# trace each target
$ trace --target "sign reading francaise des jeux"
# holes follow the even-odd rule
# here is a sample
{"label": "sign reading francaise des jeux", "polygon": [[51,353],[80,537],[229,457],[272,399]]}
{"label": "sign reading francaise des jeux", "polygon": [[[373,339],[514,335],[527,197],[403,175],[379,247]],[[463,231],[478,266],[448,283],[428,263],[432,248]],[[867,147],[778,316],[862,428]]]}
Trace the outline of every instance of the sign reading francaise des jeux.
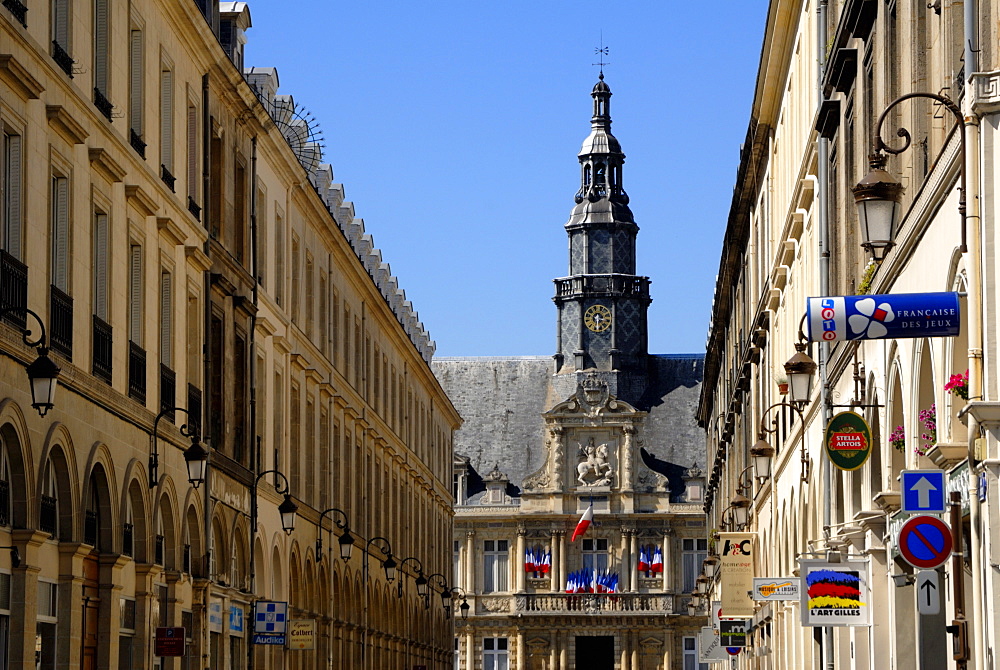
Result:
{"label": "sign reading francaise des jeux", "polygon": [[826,453],[833,465],[842,470],[849,471],[857,470],[868,460],[872,449],[872,441],[870,428],[862,416],[854,412],[846,411],[837,414],[831,420],[827,427],[824,442]]}
{"label": "sign reading francaise des jeux", "polygon": [[827,341],[933,337],[951,337],[959,335],[960,325],[959,293],[942,293],[896,294],[817,297],[808,298],[806,321],[809,341]]}

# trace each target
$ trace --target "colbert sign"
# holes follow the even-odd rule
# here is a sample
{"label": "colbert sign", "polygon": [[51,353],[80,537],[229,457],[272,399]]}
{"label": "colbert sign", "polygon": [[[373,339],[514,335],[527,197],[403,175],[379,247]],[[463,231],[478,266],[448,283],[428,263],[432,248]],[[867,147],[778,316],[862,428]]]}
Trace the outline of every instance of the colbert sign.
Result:
{"label": "colbert sign", "polygon": [[841,470],[850,471],[856,470],[862,466],[870,456],[872,448],[872,441],[870,428],[863,418],[858,413],[848,411],[839,413],[832,418],[826,429],[825,442],[826,453],[832,463]]}
{"label": "colbert sign", "polygon": [[876,295],[813,297],[807,299],[807,329],[810,341],[828,341],[926,337],[958,336],[960,327],[959,293],[946,293],[892,294]]}

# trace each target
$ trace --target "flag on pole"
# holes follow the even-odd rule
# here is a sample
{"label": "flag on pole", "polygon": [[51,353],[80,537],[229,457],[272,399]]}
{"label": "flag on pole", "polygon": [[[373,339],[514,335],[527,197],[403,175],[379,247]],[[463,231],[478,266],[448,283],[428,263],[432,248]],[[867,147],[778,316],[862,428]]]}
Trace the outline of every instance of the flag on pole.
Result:
{"label": "flag on pole", "polygon": [[648,545],[640,545],[639,550],[638,563],[637,567],[640,572],[648,572],[650,569],[650,561]]}
{"label": "flag on pole", "polygon": [[578,523],[571,537],[571,542],[574,542],[576,539],[584,534],[590,525],[593,519],[593,504],[591,502],[587,509],[583,514]]}
{"label": "flag on pole", "polygon": [[535,558],[535,553],[533,547],[529,547],[525,549],[525,572],[536,572],[538,569],[536,565]]}
{"label": "flag on pole", "polygon": [[650,569],[655,573],[663,573],[663,562],[662,553],[660,547],[656,546],[654,550],[650,566]]}

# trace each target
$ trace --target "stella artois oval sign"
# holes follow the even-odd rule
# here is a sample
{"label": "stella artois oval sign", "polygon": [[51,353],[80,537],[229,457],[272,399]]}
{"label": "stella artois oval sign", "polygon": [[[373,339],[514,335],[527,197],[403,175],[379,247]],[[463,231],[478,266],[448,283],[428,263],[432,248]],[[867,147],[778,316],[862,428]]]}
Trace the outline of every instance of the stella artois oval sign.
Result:
{"label": "stella artois oval sign", "polygon": [[865,463],[871,454],[872,446],[872,441],[870,428],[862,416],[854,412],[847,411],[839,413],[832,418],[826,430],[825,443],[826,452],[832,463],[839,469],[849,471],[857,470]]}

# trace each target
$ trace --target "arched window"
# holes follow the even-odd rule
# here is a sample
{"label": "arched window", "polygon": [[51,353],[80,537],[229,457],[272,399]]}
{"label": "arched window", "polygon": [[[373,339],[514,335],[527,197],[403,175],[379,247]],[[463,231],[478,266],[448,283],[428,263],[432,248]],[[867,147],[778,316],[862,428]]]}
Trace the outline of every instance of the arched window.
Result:
{"label": "arched window", "polygon": [[11,526],[11,507],[10,468],[8,450],[6,441],[0,435],[0,526]]}
{"label": "arched window", "polygon": [[135,541],[135,532],[134,513],[131,498],[126,498],[125,513],[125,518],[123,522],[122,535],[123,540],[122,553],[127,556],[134,557]]}
{"label": "arched window", "polygon": [[587,164],[584,168],[584,185],[588,187],[591,183],[592,177],[592,172],[591,165]]}
{"label": "arched window", "polygon": [[605,185],[605,171],[606,169],[604,163],[598,163],[596,166],[596,183],[599,185]]}

